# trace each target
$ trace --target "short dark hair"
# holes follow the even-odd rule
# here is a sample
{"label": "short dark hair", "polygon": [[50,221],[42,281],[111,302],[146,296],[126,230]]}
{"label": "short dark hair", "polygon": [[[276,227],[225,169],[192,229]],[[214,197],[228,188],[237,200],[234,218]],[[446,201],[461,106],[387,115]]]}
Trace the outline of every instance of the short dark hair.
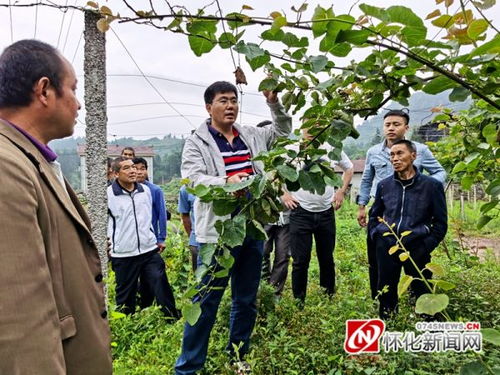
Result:
{"label": "short dark hair", "polygon": [[112,163],[112,167],[113,171],[114,172],[118,173],[119,172],[121,168],[120,163],[124,161],[131,160],[122,156],[118,156],[120,157],[115,158]]}
{"label": "short dark hair", "polygon": [[210,104],[212,103],[215,96],[220,93],[233,92],[238,98],[238,94],[236,86],[226,81],[217,81],[212,84],[205,90],[204,95],[205,104]]}
{"label": "short dark hair", "polygon": [[409,114],[409,110],[407,108],[403,108],[398,110],[394,109],[389,110],[384,116],[383,118],[385,119],[386,118],[389,116],[397,116],[402,117],[406,120],[406,124],[409,124],[410,118]]}
{"label": "short dark hair", "polygon": [[132,158],[134,159],[132,160],[134,164],[143,164],[147,170],[148,168],[148,164],[146,160],[144,158],[140,157],[134,157],[136,158]]}
{"label": "short dark hair", "polygon": [[402,144],[404,144],[410,152],[414,152],[415,153],[417,152],[416,147],[414,143],[408,140],[404,139],[400,140],[399,140],[393,143],[391,147],[395,145]]}
{"label": "short dark hair", "polygon": [[32,101],[33,86],[40,78],[47,77],[54,88],[58,96],[62,95],[61,85],[64,74],[63,58],[55,48],[48,44],[34,39],[22,40],[12,44],[5,49],[0,56],[0,108],[19,107],[28,106]]}
{"label": "short dark hair", "polygon": [[129,146],[125,147],[124,147],[121,152],[122,156],[124,154],[122,153],[126,150],[128,150],[132,151],[132,152],[135,158],[135,152],[134,148],[133,148]]}

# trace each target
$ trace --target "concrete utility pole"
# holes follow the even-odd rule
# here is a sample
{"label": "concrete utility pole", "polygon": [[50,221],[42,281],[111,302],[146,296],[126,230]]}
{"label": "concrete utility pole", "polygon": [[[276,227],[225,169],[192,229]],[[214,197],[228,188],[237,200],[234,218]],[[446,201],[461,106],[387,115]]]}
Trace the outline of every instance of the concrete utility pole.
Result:
{"label": "concrete utility pole", "polygon": [[86,170],[88,201],[88,210],[92,225],[92,232],[98,248],[101,261],[102,272],[105,277],[107,276],[107,199],[106,195],[107,179],[107,134],[106,127],[107,123],[106,102],[106,68],[105,35],[97,29],[96,24],[99,19],[100,15],[91,11],[85,11],[84,48],[84,79],[85,91],[84,98],[86,113]]}

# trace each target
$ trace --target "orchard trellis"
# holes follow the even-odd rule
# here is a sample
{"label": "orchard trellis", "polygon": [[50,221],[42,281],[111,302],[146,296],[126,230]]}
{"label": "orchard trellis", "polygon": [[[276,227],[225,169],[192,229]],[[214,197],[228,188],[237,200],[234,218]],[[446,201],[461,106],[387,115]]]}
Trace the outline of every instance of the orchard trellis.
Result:
{"label": "orchard trellis", "polygon": [[[291,8],[289,16],[282,11],[275,11],[268,15],[254,16],[252,6],[242,4],[241,11],[223,14],[218,0],[200,9],[192,10],[166,1],[155,8],[151,0],[149,9],[136,9],[131,1],[122,0],[131,15],[119,14],[109,7],[90,1],[85,8],[101,15],[96,24],[99,31],[106,32],[112,23],[133,23],[186,35],[191,49],[196,56],[209,53],[217,46],[243,55],[252,70],[264,69],[268,75],[259,85],[259,90],[281,90],[283,105],[293,113],[304,110],[305,128],[318,124],[311,132],[316,136],[297,152],[284,148],[295,139],[279,140],[272,151],[257,156],[256,160],[263,162],[266,173],[239,184],[220,187],[196,186],[192,191],[203,201],[212,202],[217,215],[227,215],[240,206],[240,212],[231,220],[217,222],[217,229],[221,236],[218,244],[204,247],[201,255],[204,265],[197,270],[197,281],[207,274],[213,277],[226,276],[233,261],[228,249],[241,243],[248,232],[259,238],[266,238],[262,224],[275,221],[280,210],[278,199],[283,186],[293,191],[299,188],[322,193],[327,184],[336,185],[338,181],[335,174],[321,159],[323,152],[316,147],[325,141],[336,148],[328,155],[335,160],[339,155],[344,138],[357,135],[351,118],[355,115],[366,117],[374,114],[391,100],[407,105],[411,93],[420,90],[432,95],[451,89],[449,101],[461,101],[472,95],[473,108],[457,115],[445,110],[434,119],[452,128],[452,147],[461,151],[448,161],[453,167],[452,176],[459,177],[464,188],[475,182],[483,182],[492,200],[482,206],[480,224],[484,225],[499,212],[500,180],[498,170],[500,132],[499,127],[500,91],[500,33],[487,16],[489,9],[495,6],[495,0],[436,0],[437,9],[431,9],[424,21],[408,7],[392,6],[386,9],[360,3],[361,15],[356,18],[349,14],[336,14],[333,9],[316,6],[311,19],[305,19],[309,6],[306,2]],[[367,58],[339,67],[333,60],[337,57],[348,57],[353,48],[368,49]],[[186,304],[183,311],[188,322],[195,323],[201,311],[198,304]],[[250,27],[263,27],[259,40],[248,40],[244,31]],[[22,6],[41,5],[63,9],[79,8],[44,1]],[[297,159],[312,165],[308,170],[297,171],[293,165]],[[445,33],[443,42],[439,33],[428,37],[430,23]],[[193,285],[186,293],[185,298],[204,292]],[[253,194],[236,197],[233,192],[246,188]],[[221,268],[215,269],[209,263],[215,253]],[[310,42],[314,38],[319,41],[319,47]],[[471,142],[471,132],[478,142]],[[488,166],[486,172],[477,167]]]}

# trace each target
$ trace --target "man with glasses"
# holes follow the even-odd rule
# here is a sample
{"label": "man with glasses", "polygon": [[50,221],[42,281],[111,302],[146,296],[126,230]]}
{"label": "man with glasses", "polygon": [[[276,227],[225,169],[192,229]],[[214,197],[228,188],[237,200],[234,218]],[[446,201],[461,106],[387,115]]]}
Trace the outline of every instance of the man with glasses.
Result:
{"label": "man with glasses", "polygon": [[[291,130],[291,118],[278,101],[277,94],[269,91],[263,91],[272,114],[273,124],[262,128],[239,125],[235,123],[238,112],[238,91],[231,83],[220,81],[208,86],[204,95],[206,109],[210,116],[186,141],[183,152],[181,169],[182,177],[190,179],[192,185],[221,185],[237,183],[254,174],[263,173],[263,163],[250,160],[262,151],[267,151],[277,136],[288,136]],[[202,312],[196,323],[192,326],[187,322],[185,326],[181,354],[175,365],[175,374],[180,375],[194,374],[202,368],[206,359],[210,333],[216,318],[218,307],[226,286],[231,278],[232,300],[229,342],[227,348],[234,361],[238,359],[243,368],[248,367],[241,360],[248,351],[250,336],[254,326],[256,317],[256,297],[260,278],[263,248],[263,241],[247,236],[242,245],[231,249],[231,253],[235,260],[229,276],[214,279],[207,275],[202,279],[201,286],[207,286],[208,293],[194,297],[194,302],[200,302]],[[216,220],[225,220],[229,217],[219,217],[214,214],[212,204],[195,199],[194,206],[196,239],[200,244],[200,253],[207,243],[217,243],[218,235],[215,226]],[[235,346],[239,352],[235,354]]]}
{"label": "man with glasses", "polygon": [[[382,180],[393,175],[394,171],[390,161],[390,148],[396,142],[404,139],[406,134],[409,129],[409,122],[410,118],[408,112],[403,110],[389,110],[384,116],[383,131],[385,140],[380,144],[372,146],[367,152],[364,171],[362,177],[360,187],[360,191],[356,201],[359,207],[357,219],[360,226],[367,227],[366,207],[371,197],[375,197],[377,184]],[[425,171],[432,177],[444,184],[446,177],[446,172],[426,145],[417,142],[413,142],[416,149],[416,159],[413,164],[419,172]],[[377,282],[378,278],[375,246],[369,235],[367,238],[367,248],[369,268],[369,275],[372,299],[375,299],[379,292],[377,288]]]}

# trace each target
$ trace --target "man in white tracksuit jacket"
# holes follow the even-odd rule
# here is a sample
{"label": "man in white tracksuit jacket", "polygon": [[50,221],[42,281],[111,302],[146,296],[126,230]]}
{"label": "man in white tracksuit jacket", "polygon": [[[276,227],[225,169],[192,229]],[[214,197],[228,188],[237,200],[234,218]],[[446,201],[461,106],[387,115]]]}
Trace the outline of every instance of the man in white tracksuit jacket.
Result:
{"label": "man in white tracksuit jacket", "polygon": [[130,159],[119,157],[112,163],[116,178],[112,185],[107,188],[108,204],[108,236],[111,242],[110,253],[112,267],[115,273],[116,283],[116,305],[128,314],[133,313],[136,305],[138,281],[140,276],[141,283],[146,283],[166,316],[176,319],[178,315],[173,294],[166,275],[164,262],[158,251],[157,240],[152,227],[152,196],[149,188],[145,185],[136,182],[136,167]]}

